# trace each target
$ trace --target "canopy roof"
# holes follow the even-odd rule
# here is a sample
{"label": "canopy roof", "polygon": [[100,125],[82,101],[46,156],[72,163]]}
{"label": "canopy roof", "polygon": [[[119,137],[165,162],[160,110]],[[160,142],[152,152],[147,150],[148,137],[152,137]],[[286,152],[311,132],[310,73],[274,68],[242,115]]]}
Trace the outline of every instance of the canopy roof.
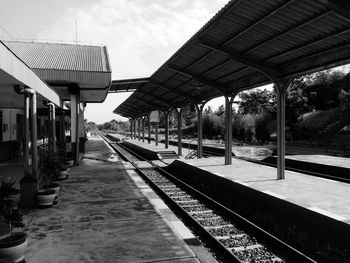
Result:
{"label": "canopy roof", "polygon": [[24,108],[24,96],[15,87],[19,85],[22,86],[26,86],[36,91],[38,104],[37,104],[38,108],[43,107],[43,101],[49,100],[59,107],[63,106],[60,96],[50,87],[27,65],[20,59],[0,40],[0,108]]}
{"label": "canopy roof", "polygon": [[165,110],[186,105],[190,103],[200,103],[224,95],[236,94],[240,91],[271,83],[281,79],[291,78],[305,74],[344,64],[350,63],[350,3],[345,0],[241,0],[232,0],[220,11],[149,78],[113,81],[110,92],[115,92],[129,90],[136,90],[127,100],[114,110],[114,113],[131,118],[148,114],[153,110]]}
{"label": "canopy roof", "polygon": [[70,100],[70,94],[69,87],[73,84],[80,89],[81,99],[86,102],[100,102],[105,99],[111,80],[111,68],[109,62],[107,50],[105,46],[78,45],[49,43],[29,42],[7,41],[4,43],[20,58],[38,74],[43,79],[56,90],[63,100]]}

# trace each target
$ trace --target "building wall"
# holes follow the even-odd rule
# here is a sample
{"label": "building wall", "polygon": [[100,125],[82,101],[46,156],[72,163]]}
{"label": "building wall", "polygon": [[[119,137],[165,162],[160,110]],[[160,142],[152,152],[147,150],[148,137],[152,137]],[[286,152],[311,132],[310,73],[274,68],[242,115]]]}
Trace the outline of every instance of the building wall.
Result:
{"label": "building wall", "polygon": [[0,109],[2,117],[2,124],[0,128],[2,135],[2,139],[0,142],[0,161],[6,160],[11,158],[18,153],[19,149],[19,142],[17,142],[17,129],[21,126],[17,122],[17,114],[23,115],[24,111],[21,109]]}
{"label": "building wall", "polygon": [[17,114],[19,114],[23,115],[24,111],[21,109],[0,109],[1,112],[2,110],[2,125],[1,130],[2,128],[3,140],[1,141],[13,141],[17,140],[17,124],[16,117],[17,119]]}

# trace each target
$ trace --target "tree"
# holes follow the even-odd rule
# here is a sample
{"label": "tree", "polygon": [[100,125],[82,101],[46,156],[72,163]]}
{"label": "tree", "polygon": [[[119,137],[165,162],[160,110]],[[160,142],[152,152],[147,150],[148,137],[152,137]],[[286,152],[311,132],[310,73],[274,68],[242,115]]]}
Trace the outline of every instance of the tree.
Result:
{"label": "tree", "polygon": [[241,114],[260,114],[266,111],[268,112],[272,112],[274,107],[275,102],[273,92],[266,89],[263,90],[259,89],[255,89],[248,91],[239,93],[238,96],[240,100],[238,103],[238,113]]}
{"label": "tree", "polygon": [[305,88],[303,93],[308,99],[308,104],[310,108],[318,110],[325,110],[334,108],[340,105],[339,95],[341,89],[347,90],[346,76],[342,72],[336,71],[331,71],[323,71],[312,74],[305,77],[301,80],[305,83]]}

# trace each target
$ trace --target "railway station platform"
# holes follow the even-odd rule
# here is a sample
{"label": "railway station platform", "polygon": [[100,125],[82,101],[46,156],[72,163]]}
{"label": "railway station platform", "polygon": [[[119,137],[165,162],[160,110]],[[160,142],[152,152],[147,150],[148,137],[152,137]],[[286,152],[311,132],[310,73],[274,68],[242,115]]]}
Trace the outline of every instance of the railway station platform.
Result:
{"label": "railway station platform", "polygon": [[[180,161],[192,166],[208,171],[220,177],[224,177],[237,183],[256,190],[276,198],[284,200],[323,215],[345,223],[350,225],[350,184],[340,182],[286,170],[285,180],[277,180],[277,173],[276,168],[266,166],[253,163],[236,158],[232,158],[232,165],[224,165],[224,157],[214,157],[198,159],[186,159],[180,156]],[[285,158],[295,159],[318,163],[325,163],[336,166],[349,167],[345,162],[346,158],[318,155],[301,155],[289,156]],[[137,140],[128,140],[128,142],[149,150],[154,152],[169,151],[177,152],[177,147],[169,145],[169,149],[164,149],[164,144],[160,143],[157,147],[153,141],[151,144]],[[165,159],[163,161],[170,164],[175,160]],[[187,155],[184,148],[184,155]]]}
{"label": "railway station platform", "polygon": [[[162,200],[145,184],[132,167],[118,158],[99,136],[87,141],[84,155],[79,166],[75,166],[70,169],[70,179],[62,181],[58,204],[48,209],[32,209],[25,211],[25,221],[27,222],[28,246],[25,256],[27,263],[70,262],[118,262],[122,263],[129,262],[137,263],[166,262],[194,263],[199,262],[214,263],[216,261],[174,214],[168,208]],[[11,176],[10,170],[6,170],[1,176]]]}

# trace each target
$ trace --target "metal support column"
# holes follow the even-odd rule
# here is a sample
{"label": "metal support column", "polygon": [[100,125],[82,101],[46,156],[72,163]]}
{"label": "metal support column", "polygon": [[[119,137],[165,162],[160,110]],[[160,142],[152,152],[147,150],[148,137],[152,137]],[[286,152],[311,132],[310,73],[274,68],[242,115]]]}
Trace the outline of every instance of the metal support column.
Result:
{"label": "metal support column", "polygon": [[182,156],[182,117],[181,119],[182,112],[182,108],[177,108],[179,109],[176,109],[177,116],[177,120],[178,128],[177,126],[178,134],[178,155],[181,156]]}
{"label": "metal support column", "polygon": [[51,149],[55,154],[56,152],[56,130],[55,105],[52,103],[48,103],[49,115],[49,121],[50,129],[49,127],[50,133],[49,137],[50,136],[51,137],[49,141],[49,143],[52,145],[49,145],[49,149]]}
{"label": "metal support column", "polygon": [[74,163],[75,165],[79,165],[79,115],[80,105],[79,107],[80,101],[80,95],[78,94],[71,94],[71,148],[73,155]]}
{"label": "metal support column", "polygon": [[[25,88],[23,91],[24,95],[25,116],[24,129],[25,143],[24,147],[25,155],[25,164],[24,177],[20,181],[20,201],[22,206],[33,206],[35,203],[35,196],[38,189],[38,162],[37,139],[37,108],[36,95],[35,91],[29,88]],[[30,173],[29,152],[29,126],[31,123],[31,142],[32,154],[31,171]]]}
{"label": "metal support column", "polygon": [[24,138],[24,174],[25,176],[30,174],[30,170],[29,165],[30,167],[29,158],[29,140],[30,136],[29,132],[29,128],[30,108],[30,95],[26,92],[24,92]]}
{"label": "metal support column", "polygon": [[141,138],[141,118],[138,118],[138,139],[140,142]]}
{"label": "metal support column", "polygon": [[169,113],[167,112],[164,113],[165,117],[165,148],[167,149],[169,146]]}
{"label": "metal support column", "polygon": [[231,96],[225,96],[225,165],[231,165],[232,163],[232,106],[235,95]]}
{"label": "metal support column", "polygon": [[64,154],[65,153],[66,145],[65,125],[65,112],[62,108],[59,112],[59,116],[60,116],[59,120],[60,128],[59,126],[60,134],[60,141],[59,143],[60,147],[59,147],[61,152]]}
{"label": "metal support column", "polygon": [[199,105],[195,104],[195,106],[197,110],[197,149],[197,157],[198,159],[203,158],[203,140],[202,142],[203,136],[203,121],[202,114],[204,106],[207,103],[205,102]]}
{"label": "metal support column", "polygon": [[132,121],[132,130],[131,139],[135,139],[136,138],[135,135],[136,126],[136,122],[133,118]]}
{"label": "metal support column", "polygon": [[134,122],[134,134],[133,139],[136,140],[137,138],[137,119],[135,119]]}
{"label": "metal support column", "polygon": [[31,94],[31,138],[32,158],[32,177],[38,180],[38,159],[37,140],[37,108],[36,93],[34,90],[30,90]]}
{"label": "metal support column", "polygon": [[157,121],[155,124],[155,145],[158,146],[159,134],[158,130],[159,124]]}
{"label": "metal support column", "polygon": [[284,179],[285,177],[285,101],[287,90],[290,84],[286,81],[278,81],[274,83],[274,87],[275,91],[277,94],[277,179]]}
{"label": "metal support column", "polygon": [[148,116],[148,144],[152,143],[151,142],[151,119],[149,114]]}
{"label": "metal support column", "polygon": [[133,120],[131,119],[129,119],[130,123],[130,138],[133,139]]}
{"label": "metal support column", "polygon": [[142,142],[146,141],[145,140],[145,117],[142,117]]}

